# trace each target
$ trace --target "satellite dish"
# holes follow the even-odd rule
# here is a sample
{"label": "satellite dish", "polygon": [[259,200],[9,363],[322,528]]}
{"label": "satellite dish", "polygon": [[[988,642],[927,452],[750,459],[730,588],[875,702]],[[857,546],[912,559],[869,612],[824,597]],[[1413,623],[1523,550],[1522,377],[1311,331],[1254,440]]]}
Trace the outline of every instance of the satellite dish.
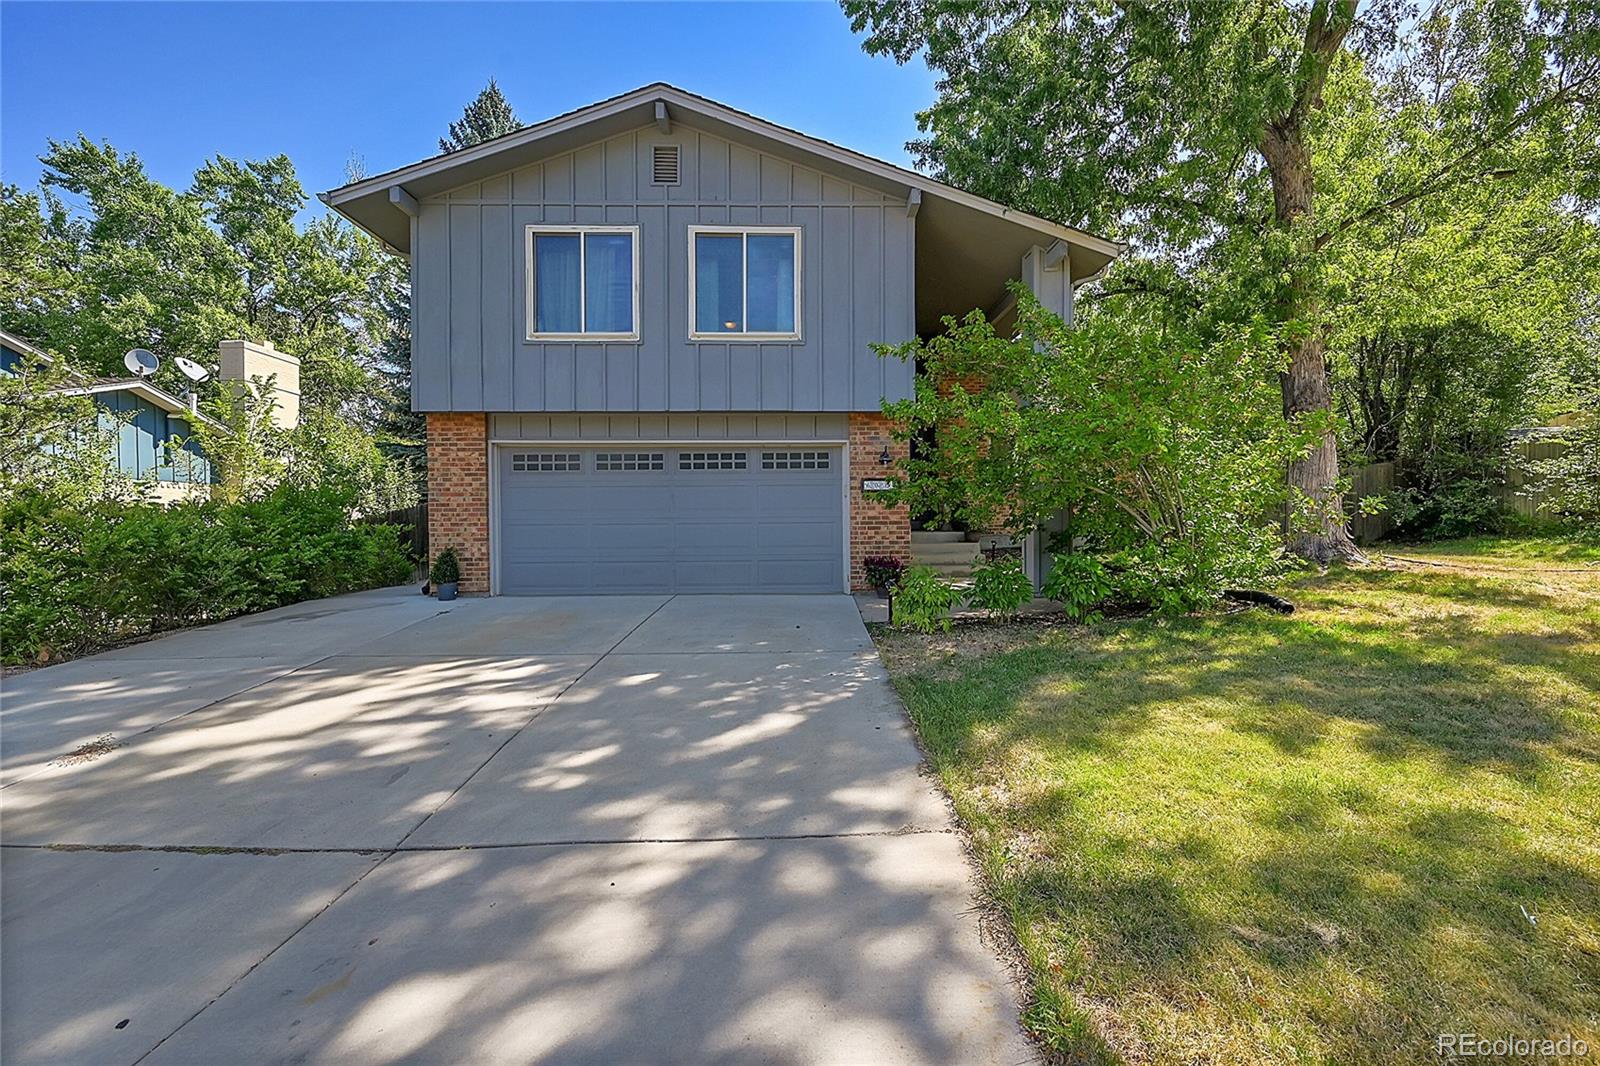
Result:
{"label": "satellite dish", "polygon": [[132,372],[141,377],[149,377],[156,373],[159,367],[159,358],[153,353],[143,348],[135,348],[125,353],[124,362],[125,366]]}
{"label": "satellite dish", "polygon": [[174,360],[179,370],[194,383],[202,383],[210,377],[210,371],[199,363],[182,356],[177,356]]}

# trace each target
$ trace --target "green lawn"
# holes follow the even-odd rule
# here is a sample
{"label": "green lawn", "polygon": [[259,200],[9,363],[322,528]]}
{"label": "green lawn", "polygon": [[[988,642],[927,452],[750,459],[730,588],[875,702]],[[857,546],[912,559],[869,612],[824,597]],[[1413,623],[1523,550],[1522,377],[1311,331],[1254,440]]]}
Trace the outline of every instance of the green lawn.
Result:
{"label": "green lawn", "polygon": [[1032,977],[1028,1025],[1068,1061],[1191,1063],[1436,1061],[1439,1032],[1475,1032],[1483,1037],[1575,1034],[1600,1056],[1600,564],[1600,552],[1574,544],[1478,540],[1391,551],[1448,565],[1404,563],[1295,580],[1283,590],[1300,608],[1291,618],[1256,611],[1206,618],[1112,622],[1089,628],[971,627],[931,638],[879,629],[874,633],[933,763],[971,834],[995,904],[1011,918]]}

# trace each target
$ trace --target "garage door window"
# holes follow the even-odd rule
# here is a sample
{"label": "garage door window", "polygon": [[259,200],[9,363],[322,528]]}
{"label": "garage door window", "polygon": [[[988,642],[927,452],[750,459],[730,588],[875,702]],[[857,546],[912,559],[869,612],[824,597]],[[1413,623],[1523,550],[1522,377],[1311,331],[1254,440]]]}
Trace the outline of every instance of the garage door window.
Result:
{"label": "garage door window", "polygon": [[620,452],[616,453],[597,453],[596,466],[598,471],[659,471],[664,469],[664,453],[636,452]]}
{"label": "garage door window", "polygon": [[747,452],[685,452],[679,454],[679,470],[745,470],[747,466]]}
{"label": "garage door window", "polygon": [[768,470],[805,470],[830,469],[829,454],[824,451],[786,451],[782,452],[762,452],[762,468]]}
{"label": "garage door window", "polygon": [[538,473],[551,472],[577,472],[581,470],[581,456],[577,453],[518,452],[512,455],[512,469],[516,472]]}

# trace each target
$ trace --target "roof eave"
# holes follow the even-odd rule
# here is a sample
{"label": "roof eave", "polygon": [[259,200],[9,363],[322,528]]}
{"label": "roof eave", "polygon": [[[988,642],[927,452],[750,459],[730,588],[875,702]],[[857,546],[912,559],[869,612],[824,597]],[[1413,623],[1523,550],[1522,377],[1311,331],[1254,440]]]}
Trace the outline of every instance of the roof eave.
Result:
{"label": "roof eave", "polygon": [[[462,150],[414,163],[322,193],[319,199],[399,254],[409,254],[409,218],[389,202],[388,190],[485,161],[507,152],[624,115],[636,106],[647,112],[638,116],[640,128],[655,121],[652,104],[659,101],[705,119],[825,160],[904,190],[906,196],[917,190],[1089,250],[1109,262],[1126,252],[1126,246],[1091,233],[1051,221],[972,194],[917,173],[810,136],[663,83],[654,83]],[[394,224],[388,236],[375,229],[377,218]],[[398,248],[390,237],[397,237],[403,225],[408,247]],[[367,197],[377,197],[376,203],[356,205]]]}
{"label": "roof eave", "polygon": [[135,393],[142,396],[170,414],[181,415],[185,420],[203,422],[215,428],[226,430],[227,426],[211,417],[192,409],[183,399],[145,381],[132,379],[125,381],[104,382],[85,386],[78,386],[49,390],[47,394],[67,396],[84,396],[123,391]]}

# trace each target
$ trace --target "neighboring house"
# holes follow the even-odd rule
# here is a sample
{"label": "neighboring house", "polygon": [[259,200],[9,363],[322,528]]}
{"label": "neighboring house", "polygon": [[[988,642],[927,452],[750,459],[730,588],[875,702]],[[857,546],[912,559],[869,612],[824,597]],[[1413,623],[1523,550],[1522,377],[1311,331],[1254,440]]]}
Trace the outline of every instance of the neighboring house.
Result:
{"label": "neighboring house", "polygon": [[[106,428],[115,430],[115,465],[123,475],[146,484],[155,498],[168,501],[208,495],[215,480],[215,471],[192,429],[197,422],[220,425],[196,409],[193,396],[179,397],[145,379],[131,375],[125,378],[83,379],[56,391],[63,395],[88,395],[99,405]],[[222,379],[240,380],[277,374],[275,416],[280,425],[292,427],[298,414],[298,360],[266,346],[243,341],[224,341],[218,346]],[[50,362],[51,357],[37,346],[0,330],[0,373],[15,374],[19,366],[32,361]]]}
{"label": "neighboring house", "polygon": [[[1070,317],[1073,286],[1099,274],[1121,251],[1113,242],[1018,211],[658,83],[460,151],[347,185],[321,197],[329,205],[411,261],[413,408],[427,414],[431,545],[458,549],[465,591],[517,594],[599,592],[822,592],[864,587],[866,555],[908,555],[911,522],[905,508],[884,508],[871,494],[900,454],[880,405],[912,393],[914,367],[875,355],[870,345],[936,333],[942,316],[979,308],[1004,317],[1008,281],[1020,278],[1048,307]],[[1038,574],[1038,547],[1030,544],[1029,567]]]}

